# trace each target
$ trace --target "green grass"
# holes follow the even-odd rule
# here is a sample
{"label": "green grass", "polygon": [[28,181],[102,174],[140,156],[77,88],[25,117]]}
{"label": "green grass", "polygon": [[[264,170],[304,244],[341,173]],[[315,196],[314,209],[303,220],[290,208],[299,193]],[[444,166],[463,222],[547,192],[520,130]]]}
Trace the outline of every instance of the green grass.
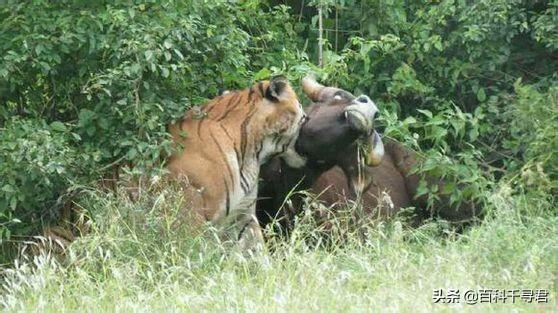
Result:
{"label": "green grass", "polygon": [[[209,230],[202,236],[196,236],[180,223],[182,203],[171,191],[164,191],[154,196],[143,197],[133,204],[124,197],[99,193],[91,195],[86,203],[87,209],[92,213],[93,231],[71,245],[61,262],[45,256],[30,258],[5,272],[0,303],[8,311],[97,311],[101,309],[109,311],[242,311],[267,312],[332,311],[423,312],[460,310],[486,312],[495,311],[558,311],[558,216],[546,200],[511,194],[508,189],[502,188],[491,195],[492,209],[484,221],[458,234],[442,223],[429,223],[418,229],[407,229],[398,221],[371,224],[364,232],[347,234],[328,245],[321,244],[316,230],[303,222],[289,241],[271,241],[274,252],[246,257],[233,248],[222,248]],[[550,291],[549,304],[527,304],[518,299],[516,304],[465,304],[462,298],[460,304],[432,304],[433,289],[454,289],[464,292],[470,289],[546,289]]]}

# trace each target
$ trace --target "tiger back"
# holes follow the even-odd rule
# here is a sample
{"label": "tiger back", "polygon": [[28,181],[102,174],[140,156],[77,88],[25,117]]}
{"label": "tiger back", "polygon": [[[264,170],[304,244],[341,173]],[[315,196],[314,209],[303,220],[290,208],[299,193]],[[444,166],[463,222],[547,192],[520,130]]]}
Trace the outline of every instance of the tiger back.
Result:
{"label": "tiger back", "polygon": [[230,92],[212,100],[200,107],[188,111],[182,120],[168,127],[177,151],[170,157],[167,167],[173,177],[185,184],[185,196],[190,202],[193,213],[192,222],[197,223],[208,221],[212,223],[222,232],[224,238],[238,240],[244,248],[248,248],[262,241],[261,231],[255,216],[255,207],[260,166],[273,156],[282,155],[286,161],[294,166],[304,166],[304,159],[295,152],[294,144],[305,115],[294,91],[286,79],[281,76],[260,82],[244,90]]}

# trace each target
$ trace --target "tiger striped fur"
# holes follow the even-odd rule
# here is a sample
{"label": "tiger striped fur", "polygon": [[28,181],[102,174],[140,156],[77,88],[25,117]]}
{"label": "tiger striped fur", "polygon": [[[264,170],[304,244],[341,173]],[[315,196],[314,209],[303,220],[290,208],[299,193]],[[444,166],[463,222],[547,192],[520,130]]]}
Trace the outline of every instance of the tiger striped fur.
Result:
{"label": "tiger striped fur", "polygon": [[296,167],[303,166],[305,160],[294,151],[294,145],[301,125],[305,119],[305,115],[294,91],[286,79],[281,76],[260,82],[245,90],[229,92],[214,99],[199,108],[187,112],[183,119],[171,125],[169,131],[177,148],[183,147],[183,151],[178,151],[169,159],[168,168],[171,175],[187,185],[185,196],[191,203],[194,223],[210,222],[217,227],[225,240],[238,240],[241,248],[252,248],[263,241],[260,227],[255,215],[255,209],[259,171],[262,164],[272,157],[282,155],[286,161]]}

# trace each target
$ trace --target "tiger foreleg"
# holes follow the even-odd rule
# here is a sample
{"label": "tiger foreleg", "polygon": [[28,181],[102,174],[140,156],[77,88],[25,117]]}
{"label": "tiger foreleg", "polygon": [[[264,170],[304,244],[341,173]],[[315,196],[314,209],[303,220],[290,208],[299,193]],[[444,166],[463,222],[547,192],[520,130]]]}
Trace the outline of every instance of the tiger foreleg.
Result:
{"label": "tiger foreleg", "polygon": [[240,230],[238,237],[238,245],[241,250],[250,253],[258,252],[263,250],[264,246],[264,240],[262,231],[258,221],[255,215],[251,215],[250,217],[243,226]]}

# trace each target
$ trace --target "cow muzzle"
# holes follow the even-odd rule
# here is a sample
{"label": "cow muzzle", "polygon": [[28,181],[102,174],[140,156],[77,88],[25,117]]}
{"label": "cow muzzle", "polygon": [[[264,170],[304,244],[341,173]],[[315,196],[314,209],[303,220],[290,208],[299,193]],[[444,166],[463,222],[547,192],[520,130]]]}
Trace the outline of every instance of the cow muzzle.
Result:
{"label": "cow muzzle", "polygon": [[369,97],[365,95],[361,95],[354,100],[350,105],[346,107],[344,111],[345,117],[350,125],[353,129],[361,134],[368,135],[372,133],[374,125],[374,121],[378,113],[378,109],[374,103]]}

